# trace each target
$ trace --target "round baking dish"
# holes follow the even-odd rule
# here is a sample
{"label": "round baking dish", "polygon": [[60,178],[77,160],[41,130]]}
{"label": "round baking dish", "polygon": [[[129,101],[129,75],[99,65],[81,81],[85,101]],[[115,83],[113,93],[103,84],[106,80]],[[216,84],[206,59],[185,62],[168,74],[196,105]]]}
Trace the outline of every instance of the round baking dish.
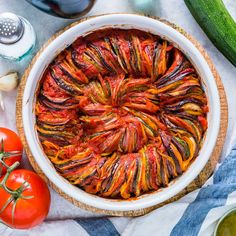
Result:
{"label": "round baking dish", "polygon": [[[94,17],[82,22],[70,28],[56,38],[43,50],[30,70],[25,87],[22,104],[22,115],[24,131],[28,145],[33,156],[38,165],[50,181],[67,195],[84,204],[100,209],[114,211],[133,211],[150,207],[163,202],[177,194],[187,186],[197,177],[208,161],[211,155],[217,140],[220,126],[220,100],[215,79],[206,61],[198,49],[183,35],[169,26],[157,20],[144,16],[128,14],[113,14]],[[183,175],[171,182],[169,186],[153,193],[145,194],[135,199],[129,200],[115,200],[103,198],[89,194],[78,188],[73,186],[58,174],[46,156],[41,148],[35,128],[35,116],[34,111],[35,97],[35,93],[39,81],[47,67],[57,54],[61,52],[66,47],[72,43],[77,37],[90,33],[95,30],[109,27],[127,29],[138,29],[158,35],[173,43],[177,47],[184,52],[196,69],[202,79],[204,88],[208,98],[209,106],[208,120],[209,126],[201,149],[198,156],[188,169]]]}

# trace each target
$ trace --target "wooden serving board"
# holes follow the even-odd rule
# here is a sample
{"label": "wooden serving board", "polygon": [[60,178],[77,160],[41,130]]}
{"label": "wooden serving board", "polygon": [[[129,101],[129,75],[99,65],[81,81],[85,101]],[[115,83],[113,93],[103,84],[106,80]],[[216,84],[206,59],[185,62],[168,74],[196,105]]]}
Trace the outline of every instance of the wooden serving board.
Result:
{"label": "wooden serving board", "polygon": [[190,192],[202,186],[210,176],[213,172],[219,159],[221,153],[225,138],[228,124],[228,107],[225,92],[220,78],[211,60],[203,48],[198,42],[198,41],[188,34],[182,29],[174,24],[162,19],[151,17],[162,22],[170,26],[181,33],[193,43],[198,49],[202,54],[206,60],[214,76],[218,89],[220,97],[221,112],[221,116],[220,129],[216,144],[213,152],[208,162],[204,168],[200,173],[197,178],[182,191],[178,194],[170,199],[160,204],[150,207],[143,209],[132,211],[118,211],[104,210],[93,207],[80,202],[74,199],[66,194],[62,191],[49,180],[42,171],[36,162],[31,152],[26,140],[24,131],[23,127],[22,116],[22,100],[25,87],[29,73],[32,67],[36,61],[39,56],[50,43],[57,37],[65,31],[70,28],[88,19],[89,18],[85,18],[74,23],[66,27],[51,37],[43,47],[39,51],[34,58],[25,72],[21,80],[18,91],[16,107],[16,116],[17,128],[19,133],[27,155],[30,162],[36,173],[38,173],[48,184],[54,190],[63,197],[77,206],[86,210],[92,211],[98,213],[115,216],[136,216],[143,215],[151,211],[164,205],[177,200],[185,195]]}

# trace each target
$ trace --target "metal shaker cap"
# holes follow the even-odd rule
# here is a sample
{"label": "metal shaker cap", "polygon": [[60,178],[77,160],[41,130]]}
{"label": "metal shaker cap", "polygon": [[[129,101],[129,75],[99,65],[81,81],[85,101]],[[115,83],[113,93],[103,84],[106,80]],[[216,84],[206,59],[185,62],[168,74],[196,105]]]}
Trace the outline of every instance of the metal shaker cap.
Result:
{"label": "metal shaker cap", "polygon": [[15,43],[20,40],[24,32],[24,25],[21,19],[21,18],[14,14],[12,13],[6,12],[0,14],[0,43],[5,44],[11,44]]}

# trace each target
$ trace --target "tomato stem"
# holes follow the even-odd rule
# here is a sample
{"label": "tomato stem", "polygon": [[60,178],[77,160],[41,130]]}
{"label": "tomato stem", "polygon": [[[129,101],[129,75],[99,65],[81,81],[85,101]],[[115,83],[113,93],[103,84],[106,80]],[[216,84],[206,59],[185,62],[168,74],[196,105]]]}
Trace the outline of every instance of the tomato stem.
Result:
{"label": "tomato stem", "polygon": [[[6,182],[10,175],[12,171],[18,167],[20,163],[18,162],[13,163],[9,168],[8,166],[7,171],[3,179],[0,184],[0,187],[1,185],[4,189],[6,191],[14,197],[16,197],[16,195],[18,195],[17,191],[11,189],[6,186]],[[0,153],[0,159],[2,162],[2,155],[4,154]]]}
{"label": "tomato stem", "polygon": [[15,151],[5,152],[4,147],[4,141],[5,140],[1,139],[1,149],[0,154],[2,154],[2,156],[0,156],[0,159],[5,159],[3,158],[18,156],[22,154],[22,152],[17,150]]}
{"label": "tomato stem", "polygon": [[5,140],[1,139],[1,151],[3,154],[4,150],[4,141]]}
{"label": "tomato stem", "polygon": [[4,149],[4,145],[3,140],[2,138],[1,143],[0,159],[1,165],[2,163],[0,170],[0,177],[2,174],[3,167],[4,165],[7,169],[10,168],[5,162],[4,160],[7,158],[12,157],[18,156],[22,154],[22,152],[21,151],[17,151],[5,152]]}
{"label": "tomato stem", "polygon": [[12,196],[8,198],[8,199],[2,208],[1,207],[0,214],[6,209],[6,208],[14,199]]}

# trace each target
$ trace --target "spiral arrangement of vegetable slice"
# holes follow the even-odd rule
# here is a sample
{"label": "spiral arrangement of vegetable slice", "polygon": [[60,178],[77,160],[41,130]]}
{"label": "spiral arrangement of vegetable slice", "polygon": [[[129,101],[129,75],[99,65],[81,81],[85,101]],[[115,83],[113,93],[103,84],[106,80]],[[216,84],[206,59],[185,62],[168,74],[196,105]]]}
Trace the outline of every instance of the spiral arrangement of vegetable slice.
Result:
{"label": "spiral arrangement of vegetable slice", "polygon": [[36,128],[45,153],[54,165],[57,171],[71,183],[83,189],[87,192],[104,197],[127,199],[133,197],[168,186],[170,181],[183,173],[197,156],[208,125],[206,116],[208,111],[207,98],[198,75],[192,65],[182,52],[175,47],[169,42],[157,36],[137,30],[114,30],[108,29],[95,32],[87,36],[78,38],[74,43],[57,56],[47,69],[42,79],[37,94],[36,109]]}

